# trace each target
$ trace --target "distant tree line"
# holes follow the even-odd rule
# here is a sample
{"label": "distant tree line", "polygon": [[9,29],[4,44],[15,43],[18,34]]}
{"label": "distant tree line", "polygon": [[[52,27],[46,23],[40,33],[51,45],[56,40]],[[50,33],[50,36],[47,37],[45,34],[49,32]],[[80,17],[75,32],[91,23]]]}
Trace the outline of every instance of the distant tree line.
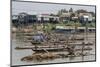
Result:
{"label": "distant tree line", "polygon": [[95,17],[95,13],[94,12],[90,12],[86,10],[82,9],[77,9],[79,10],[74,11],[73,8],[68,9],[70,10],[62,9],[58,11],[58,15],[61,15],[63,13],[68,13],[68,12],[72,13],[72,16],[75,16],[74,12],[77,13],[77,14],[82,13],[88,13],[92,14],[93,17]]}

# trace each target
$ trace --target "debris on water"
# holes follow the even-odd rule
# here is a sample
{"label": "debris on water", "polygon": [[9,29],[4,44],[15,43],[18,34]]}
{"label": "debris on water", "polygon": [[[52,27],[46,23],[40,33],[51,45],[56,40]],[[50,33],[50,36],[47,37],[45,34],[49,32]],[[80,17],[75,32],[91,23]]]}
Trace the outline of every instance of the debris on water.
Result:
{"label": "debris on water", "polygon": [[70,57],[68,58],[80,56],[82,55],[85,56],[88,54],[86,53],[87,54],[78,53],[75,55],[64,54],[60,54],[48,53],[34,53],[30,56],[27,56],[22,58],[21,61],[28,61],[26,62],[33,61],[40,61],[40,62],[44,60],[52,60],[58,58],[67,58]]}
{"label": "debris on water", "polygon": [[33,56],[27,56],[25,57],[24,57],[20,60],[23,61],[32,61],[33,60]]}
{"label": "debris on water", "polygon": [[34,54],[31,56],[27,56],[22,58],[21,61],[31,61],[35,60],[36,61],[47,60],[51,60],[57,58],[61,57],[60,56],[56,54],[48,53],[43,53],[45,54],[37,53],[39,54]]}

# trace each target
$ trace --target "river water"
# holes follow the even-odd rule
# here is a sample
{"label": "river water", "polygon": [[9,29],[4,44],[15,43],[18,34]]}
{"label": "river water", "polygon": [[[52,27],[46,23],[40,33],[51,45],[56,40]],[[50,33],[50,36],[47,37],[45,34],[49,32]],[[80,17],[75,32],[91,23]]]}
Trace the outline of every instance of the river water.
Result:
{"label": "river water", "polygon": [[[89,52],[93,54],[94,54],[94,55],[84,56],[84,60],[82,60],[82,57],[66,58],[61,58],[50,60],[40,61],[42,62],[32,61],[29,62],[25,61],[21,61],[21,57],[22,58],[26,56],[32,55],[33,51],[28,49],[24,50],[16,50],[15,47],[20,46],[24,46],[28,44],[28,45],[32,45],[29,43],[21,42],[20,40],[14,39],[12,37],[12,63],[13,67],[15,65],[25,65],[36,64],[40,64],[53,63],[57,63],[68,62],[72,62],[85,61],[94,61],[95,60],[95,43],[93,47],[92,45],[93,50]],[[95,38],[90,38],[89,40],[91,41],[95,41]],[[93,36],[94,37],[94,35],[90,35],[87,37],[92,37]]]}

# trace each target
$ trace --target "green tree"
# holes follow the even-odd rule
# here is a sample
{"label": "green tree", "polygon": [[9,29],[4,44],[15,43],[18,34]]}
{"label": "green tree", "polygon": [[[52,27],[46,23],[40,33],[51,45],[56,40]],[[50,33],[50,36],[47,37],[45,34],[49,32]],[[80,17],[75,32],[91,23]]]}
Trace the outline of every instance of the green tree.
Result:
{"label": "green tree", "polygon": [[79,14],[80,13],[87,13],[87,11],[82,9],[80,9],[75,12],[77,13]]}
{"label": "green tree", "polygon": [[58,11],[58,14],[59,16],[63,14],[61,13],[67,13],[69,12],[65,9],[62,9]]}
{"label": "green tree", "polygon": [[69,12],[72,12],[73,14],[73,8],[71,8],[70,7]]}

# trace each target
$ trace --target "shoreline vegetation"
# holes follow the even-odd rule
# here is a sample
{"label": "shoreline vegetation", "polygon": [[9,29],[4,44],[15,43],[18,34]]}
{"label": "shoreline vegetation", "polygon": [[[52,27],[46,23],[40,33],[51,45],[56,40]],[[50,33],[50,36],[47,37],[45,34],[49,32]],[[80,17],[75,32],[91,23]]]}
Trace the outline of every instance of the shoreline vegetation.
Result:
{"label": "shoreline vegetation", "polygon": [[[36,31],[50,31],[50,30],[53,30],[56,29],[57,26],[66,27],[67,30],[69,28],[70,29],[70,28],[74,28],[75,29],[75,27],[80,29],[80,28],[86,28],[86,26],[81,25],[81,23],[78,22],[79,23],[69,22],[69,23],[63,23],[63,24],[62,23],[59,23],[59,24],[45,23],[44,24],[42,23],[42,24],[32,24],[32,25],[25,26],[24,25],[22,27],[15,27],[14,26],[12,27],[12,31],[14,33],[14,32],[23,32],[23,33],[25,32],[28,33],[28,32],[31,33],[31,32],[34,32],[36,30]],[[93,22],[92,23],[89,23],[87,25],[88,28],[95,28],[95,23]],[[79,28],[79,27],[81,27]]]}

